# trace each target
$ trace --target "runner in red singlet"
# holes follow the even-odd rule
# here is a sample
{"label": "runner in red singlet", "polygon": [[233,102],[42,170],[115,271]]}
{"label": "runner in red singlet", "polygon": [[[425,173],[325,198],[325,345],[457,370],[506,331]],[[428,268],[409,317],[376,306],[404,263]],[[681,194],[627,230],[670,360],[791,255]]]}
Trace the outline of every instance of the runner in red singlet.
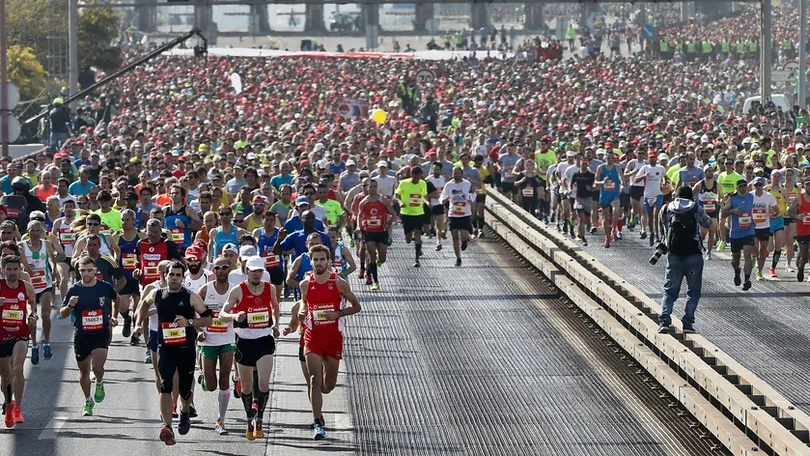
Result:
{"label": "runner in red singlet", "polygon": [[15,255],[7,255],[2,258],[3,275],[4,279],[0,281],[0,380],[4,397],[4,420],[6,427],[11,428],[15,424],[24,422],[20,407],[24,391],[25,381],[23,368],[28,349],[29,331],[29,324],[37,321],[35,294],[33,287],[29,282],[24,282],[19,280],[22,270],[20,257]]}
{"label": "runner in red singlet", "polygon": [[367,270],[371,276],[373,282],[372,291],[380,291],[377,266],[386,262],[389,233],[395,212],[390,202],[383,196],[379,195],[377,182],[373,180],[368,180],[368,194],[359,202],[359,228],[362,233],[367,252]]}
{"label": "runner in red singlet", "polygon": [[[332,391],[336,385],[339,363],[342,358],[343,338],[342,334],[343,322],[341,318],[360,312],[361,308],[358,300],[351,290],[349,284],[331,269],[330,249],[322,245],[310,247],[309,254],[313,270],[300,284],[302,300],[305,304],[299,311],[299,318],[306,326],[304,338],[304,351],[311,384],[310,397],[314,421],[314,439],[318,440],[326,438],[322,416],[323,395]],[[350,306],[344,308],[344,300],[349,302]]]}
{"label": "runner in red singlet", "polygon": [[365,267],[366,265],[366,260],[367,246],[362,234],[361,228],[359,228],[359,221],[361,216],[360,211],[360,204],[368,193],[369,184],[372,180],[367,177],[361,179],[360,190],[353,198],[351,205],[351,213],[356,222],[357,227],[354,233],[354,238],[357,243],[357,251],[360,264],[359,278],[362,280],[366,277],[367,272]]}
{"label": "runner in red singlet", "polygon": [[795,219],[796,229],[796,241],[799,245],[800,257],[798,261],[798,265],[797,280],[801,283],[804,279],[804,270],[805,266],[810,259],[810,179],[806,178],[804,182],[805,190],[792,200],[788,209],[788,215]]}

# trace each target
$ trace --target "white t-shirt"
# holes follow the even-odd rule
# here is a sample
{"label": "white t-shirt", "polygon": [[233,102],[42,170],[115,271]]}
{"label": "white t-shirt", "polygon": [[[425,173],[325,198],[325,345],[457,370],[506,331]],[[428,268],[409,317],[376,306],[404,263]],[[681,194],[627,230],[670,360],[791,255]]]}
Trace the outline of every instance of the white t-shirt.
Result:
{"label": "white t-shirt", "polygon": [[567,164],[564,170],[559,170],[563,166],[562,163],[558,169],[560,172],[560,174],[570,190],[569,196],[573,198],[576,196],[576,186],[572,184],[572,178],[580,169],[579,167],[573,164]]}
{"label": "white t-shirt", "polygon": [[[441,193],[446,183],[444,176],[434,177],[432,174],[425,179],[430,182],[431,182],[439,193]],[[440,198],[431,198],[431,207],[436,206],[441,204]]]}
{"label": "white t-shirt", "polygon": [[440,197],[441,202],[450,201],[450,208],[448,216],[454,218],[466,217],[472,215],[472,205],[475,200],[475,193],[473,185],[468,181],[464,179],[458,183],[452,180],[445,184]]}
{"label": "white t-shirt", "polygon": [[[628,162],[626,168],[626,173],[629,173],[644,166],[643,162],[637,159],[633,159]],[[635,178],[631,178],[631,186],[635,186],[642,187],[644,186],[644,181],[639,182],[635,182]]]}
{"label": "white t-shirt", "polygon": [[[247,279],[247,275],[241,269],[237,269],[230,272],[228,278],[229,282],[235,286],[239,284]],[[265,270],[262,276],[262,280],[269,282],[271,281],[269,273]]]}
{"label": "white t-shirt", "polygon": [[201,275],[197,280],[192,279],[189,271],[186,271],[183,282],[183,286],[192,292],[197,293],[200,289],[204,285],[209,282],[212,277],[213,277],[210,271],[206,270],[203,270]]}
{"label": "white t-shirt", "polygon": [[664,167],[659,165],[652,165],[646,164],[641,167],[637,176],[647,174],[645,181],[644,198],[656,198],[660,195],[662,195],[662,182],[666,171]]}
{"label": "white t-shirt", "polygon": [[753,207],[752,214],[755,225],[755,229],[761,229],[770,228],[770,215],[771,207],[778,206],[774,196],[770,192],[764,191],[762,196],[757,196],[755,191],[754,194]]}
{"label": "white t-shirt", "polygon": [[389,175],[384,177],[382,176],[372,178],[377,182],[378,186],[378,192],[382,195],[387,197],[390,199],[393,195],[396,188],[397,182],[396,178]]}

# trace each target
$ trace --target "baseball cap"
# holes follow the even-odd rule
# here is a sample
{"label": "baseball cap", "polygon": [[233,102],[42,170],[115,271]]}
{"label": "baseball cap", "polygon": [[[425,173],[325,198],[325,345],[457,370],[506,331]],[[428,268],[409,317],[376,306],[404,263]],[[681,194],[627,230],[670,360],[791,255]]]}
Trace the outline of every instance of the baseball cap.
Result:
{"label": "baseball cap", "polygon": [[237,247],[234,243],[228,243],[223,247],[222,252],[230,251],[238,254],[239,251]]}
{"label": "baseball cap", "polygon": [[189,246],[185,251],[185,258],[191,258],[202,259],[203,255],[203,254],[202,250],[195,246]]}
{"label": "baseball cap", "polygon": [[380,167],[384,167],[388,168],[389,166],[388,162],[384,160],[382,161],[380,161],[377,166]]}
{"label": "baseball cap", "polygon": [[240,258],[243,258],[255,256],[257,254],[256,251],[255,247],[254,247],[250,245],[243,245],[245,246],[241,246],[239,250],[239,254]]}
{"label": "baseball cap", "polygon": [[566,152],[566,157],[576,157],[576,152],[572,150],[570,150]]}
{"label": "baseball cap", "polygon": [[757,185],[764,185],[765,183],[765,179],[761,177],[758,177],[753,180],[753,184],[756,186]]}
{"label": "baseball cap", "polygon": [[346,162],[346,166],[356,166],[356,164],[354,160],[349,160]]}
{"label": "baseball cap", "polygon": [[308,199],[304,196],[300,196],[295,199],[296,207],[301,205],[304,204],[308,205],[310,204]]}
{"label": "baseball cap", "polygon": [[[250,256],[247,260],[245,264],[246,270],[250,271],[265,270],[265,261],[260,257],[255,255],[255,248],[254,251],[254,255]],[[252,246],[244,246],[242,247],[250,247],[252,250]]]}
{"label": "baseball cap", "polygon": [[252,199],[252,203],[265,203],[266,201],[266,197],[263,195],[255,195]]}
{"label": "baseball cap", "polygon": [[741,179],[737,181],[736,186],[737,187],[743,186],[747,186],[748,184],[746,180],[742,179]]}

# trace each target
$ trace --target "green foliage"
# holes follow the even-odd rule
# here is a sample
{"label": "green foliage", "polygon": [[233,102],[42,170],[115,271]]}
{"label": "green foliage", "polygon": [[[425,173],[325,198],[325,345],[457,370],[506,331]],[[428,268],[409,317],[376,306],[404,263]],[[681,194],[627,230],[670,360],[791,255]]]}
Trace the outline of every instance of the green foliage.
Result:
{"label": "green foliage", "polygon": [[118,36],[118,18],[111,8],[89,8],[82,11],[80,15],[78,33],[80,70],[93,66],[107,72],[117,69],[122,63],[122,54],[119,47],[110,45]]}
{"label": "green foliage", "polygon": [[46,86],[46,71],[37,59],[32,49],[28,47],[24,47],[17,45],[11,45],[7,51],[8,60],[9,80],[19,88],[21,99],[24,101],[32,99],[38,96]]}

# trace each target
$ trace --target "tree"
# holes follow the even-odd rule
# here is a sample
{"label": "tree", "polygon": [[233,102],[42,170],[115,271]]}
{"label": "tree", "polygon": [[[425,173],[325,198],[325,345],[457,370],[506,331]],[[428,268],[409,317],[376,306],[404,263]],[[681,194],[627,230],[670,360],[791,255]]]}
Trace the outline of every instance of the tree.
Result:
{"label": "tree", "polygon": [[65,45],[67,36],[67,20],[66,1],[50,0],[7,0],[7,37],[9,45],[18,45],[29,48],[42,64],[46,64],[49,51],[48,36],[55,36],[64,35],[64,41],[60,44]]}
{"label": "tree", "polygon": [[110,45],[118,36],[118,17],[111,8],[89,8],[81,11],[78,27],[79,65],[80,70],[93,66],[107,72],[115,70],[120,66],[123,60],[120,47]]}
{"label": "tree", "polygon": [[29,47],[24,47],[17,45],[13,45],[8,48],[7,54],[8,58],[9,80],[18,87],[20,94],[22,100],[30,100],[40,95],[47,83],[47,74],[41,63],[37,59],[33,50]]}

